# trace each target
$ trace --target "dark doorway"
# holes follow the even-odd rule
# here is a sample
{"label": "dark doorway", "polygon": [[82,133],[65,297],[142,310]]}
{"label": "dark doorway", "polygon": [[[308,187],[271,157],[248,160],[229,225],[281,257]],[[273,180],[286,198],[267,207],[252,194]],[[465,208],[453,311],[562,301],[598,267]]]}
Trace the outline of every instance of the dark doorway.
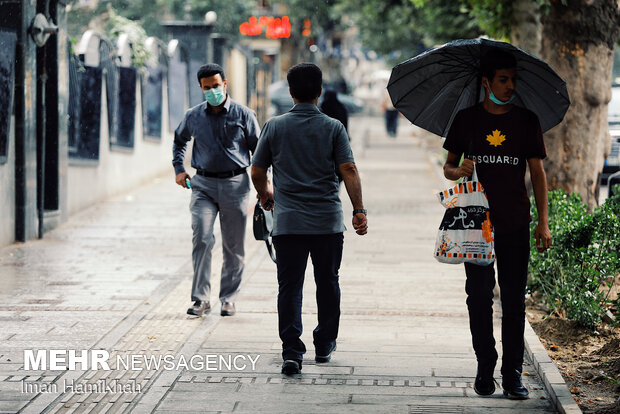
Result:
{"label": "dark doorway", "polygon": [[[39,221],[39,238],[43,235],[45,215],[52,214],[59,209],[59,151],[58,116],[58,74],[57,35],[51,35],[43,47],[38,47],[36,56],[37,66],[37,105],[36,109],[37,131],[37,201]],[[49,21],[57,22],[56,9],[57,0],[37,0],[37,13],[43,13]]]}

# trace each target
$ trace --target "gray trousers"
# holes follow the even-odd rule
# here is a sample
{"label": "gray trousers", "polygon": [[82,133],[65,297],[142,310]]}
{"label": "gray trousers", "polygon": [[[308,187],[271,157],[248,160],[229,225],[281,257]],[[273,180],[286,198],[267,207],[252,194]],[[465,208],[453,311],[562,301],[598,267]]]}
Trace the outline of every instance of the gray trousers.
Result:
{"label": "gray trousers", "polygon": [[219,298],[221,302],[233,302],[238,292],[244,268],[244,246],[247,217],[249,192],[250,188],[248,174],[244,173],[230,178],[213,178],[194,175],[191,180],[192,192],[190,206],[190,211],[192,216],[193,246],[192,256],[194,272],[191,297],[192,301],[209,301],[211,287],[210,280],[211,272],[212,250],[215,243],[215,237],[213,233],[215,219],[219,212],[223,252],[223,259]]}

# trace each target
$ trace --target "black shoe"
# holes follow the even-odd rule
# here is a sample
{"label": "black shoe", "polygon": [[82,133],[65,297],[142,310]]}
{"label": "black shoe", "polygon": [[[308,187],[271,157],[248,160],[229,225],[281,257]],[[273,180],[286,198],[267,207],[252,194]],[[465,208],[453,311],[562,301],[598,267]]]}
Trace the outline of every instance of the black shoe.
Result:
{"label": "black shoe", "polygon": [[508,375],[504,376],[502,382],[503,394],[508,398],[514,400],[523,400],[529,398],[529,392],[526,387],[522,384],[521,379],[521,373],[517,370],[513,371],[515,372]]}
{"label": "black shoe", "polygon": [[209,313],[211,309],[209,301],[205,301],[197,300],[192,307],[188,308],[186,313],[190,315],[201,316],[206,313]]}
{"label": "black shoe", "polygon": [[332,354],[336,349],[336,344],[334,344],[330,351],[326,353],[323,355],[321,355],[317,352],[315,355],[315,362],[320,363],[325,363],[330,362]]}
{"label": "black shoe", "polygon": [[221,311],[221,316],[232,316],[236,313],[236,309],[234,303],[230,302],[225,302],[222,304]]}
{"label": "black shoe", "polygon": [[479,363],[478,366],[477,373],[474,384],[474,391],[479,395],[487,396],[488,395],[492,395],[495,391],[495,382],[493,377],[493,373],[495,365],[494,363],[492,364]]}
{"label": "black shoe", "polygon": [[302,373],[301,372],[302,364],[302,360],[285,360],[282,366],[282,368],[281,373],[288,376],[298,374]]}

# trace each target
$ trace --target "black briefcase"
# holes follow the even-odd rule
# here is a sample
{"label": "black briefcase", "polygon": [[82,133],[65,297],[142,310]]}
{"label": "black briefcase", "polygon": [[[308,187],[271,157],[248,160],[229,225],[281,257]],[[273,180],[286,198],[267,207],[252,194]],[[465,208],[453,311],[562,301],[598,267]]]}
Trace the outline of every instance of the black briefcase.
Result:
{"label": "black briefcase", "polygon": [[271,241],[271,234],[273,227],[273,211],[265,211],[262,207],[259,200],[257,200],[254,210],[253,221],[253,231],[255,239],[259,241],[265,241],[271,259],[276,262],[275,253]]}

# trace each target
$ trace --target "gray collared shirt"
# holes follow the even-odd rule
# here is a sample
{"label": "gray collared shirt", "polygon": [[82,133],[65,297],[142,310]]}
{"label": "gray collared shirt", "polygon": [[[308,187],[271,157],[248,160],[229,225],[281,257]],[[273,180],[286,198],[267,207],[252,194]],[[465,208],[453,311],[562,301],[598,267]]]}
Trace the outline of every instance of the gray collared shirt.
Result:
{"label": "gray collared shirt", "polygon": [[191,164],[192,168],[213,172],[226,172],[250,166],[250,152],[254,152],[260,132],[260,128],[254,111],[234,101],[228,96],[221,111],[216,113],[204,102],[188,110],[184,118],[175,131],[173,147],[173,164],[176,175],[185,171],[183,164],[187,142],[194,138]]}
{"label": "gray collared shirt", "polygon": [[286,114],[272,118],[264,126],[251,164],[266,169],[273,165],[273,178],[275,206],[273,235],[298,234],[302,235],[339,233],[344,231],[343,214],[339,194],[339,184],[334,168],[340,164],[354,161],[347,134],[342,123],[320,112],[315,105],[298,103]]}

